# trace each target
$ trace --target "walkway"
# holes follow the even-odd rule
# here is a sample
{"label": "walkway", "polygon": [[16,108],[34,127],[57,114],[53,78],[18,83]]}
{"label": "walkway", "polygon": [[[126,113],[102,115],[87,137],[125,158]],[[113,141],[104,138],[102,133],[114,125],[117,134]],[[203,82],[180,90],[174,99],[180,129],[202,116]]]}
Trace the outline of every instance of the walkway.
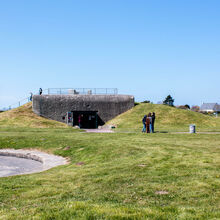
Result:
{"label": "walkway", "polygon": [[113,133],[114,131],[110,129],[104,128],[100,129],[83,129],[88,133]]}

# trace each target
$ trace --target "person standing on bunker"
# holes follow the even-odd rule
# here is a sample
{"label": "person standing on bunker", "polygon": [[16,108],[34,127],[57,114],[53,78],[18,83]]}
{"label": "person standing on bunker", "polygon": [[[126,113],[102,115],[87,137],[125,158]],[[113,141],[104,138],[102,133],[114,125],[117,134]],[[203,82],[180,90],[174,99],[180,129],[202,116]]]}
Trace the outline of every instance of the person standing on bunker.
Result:
{"label": "person standing on bunker", "polygon": [[39,95],[43,95],[42,94],[43,91],[41,87],[39,90]]}
{"label": "person standing on bunker", "polygon": [[143,126],[142,132],[146,132],[146,120],[147,116],[145,114],[142,120]]}
{"label": "person standing on bunker", "polygon": [[154,133],[154,123],[156,118],[155,113],[154,111],[152,114],[152,118],[151,129],[152,133]]}
{"label": "person standing on bunker", "polygon": [[29,100],[32,101],[33,95],[33,93],[31,91],[30,94]]}
{"label": "person standing on bunker", "polygon": [[151,113],[149,113],[146,119],[146,129],[147,133],[150,133],[151,125],[152,120],[151,115]]}

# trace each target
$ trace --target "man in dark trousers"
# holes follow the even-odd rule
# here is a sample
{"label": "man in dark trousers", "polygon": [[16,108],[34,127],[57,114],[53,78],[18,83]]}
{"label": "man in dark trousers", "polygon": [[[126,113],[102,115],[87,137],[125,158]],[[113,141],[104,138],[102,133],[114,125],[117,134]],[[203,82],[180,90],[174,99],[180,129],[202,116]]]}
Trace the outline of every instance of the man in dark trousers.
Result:
{"label": "man in dark trousers", "polygon": [[146,132],[146,120],[147,116],[145,114],[142,120],[143,126],[142,132]]}
{"label": "man in dark trousers", "polygon": [[153,111],[151,118],[152,116],[152,124],[151,125],[152,133],[154,133],[154,124],[156,117],[154,112]]}

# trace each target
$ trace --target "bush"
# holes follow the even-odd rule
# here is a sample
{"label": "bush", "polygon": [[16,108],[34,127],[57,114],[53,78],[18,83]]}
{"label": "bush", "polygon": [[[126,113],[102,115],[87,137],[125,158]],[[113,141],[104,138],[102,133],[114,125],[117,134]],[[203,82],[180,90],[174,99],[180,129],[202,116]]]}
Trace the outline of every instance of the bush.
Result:
{"label": "bush", "polygon": [[176,107],[180,109],[185,109],[186,110],[190,109],[190,106],[186,104],[187,105],[181,105]]}
{"label": "bush", "polygon": [[141,103],[150,103],[150,100],[146,100]]}
{"label": "bush", "polygon": [[190,106],[187,104],[185,104],[185,107],[188,109],[190,109]]}

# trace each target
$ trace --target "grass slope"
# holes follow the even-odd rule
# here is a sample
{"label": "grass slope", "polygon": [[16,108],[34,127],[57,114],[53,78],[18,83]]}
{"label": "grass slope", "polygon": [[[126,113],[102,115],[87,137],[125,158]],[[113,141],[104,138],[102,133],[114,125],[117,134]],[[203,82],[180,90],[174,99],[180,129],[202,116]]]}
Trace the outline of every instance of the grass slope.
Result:
{"label": "grass slope", "polygon": [[112,124],[117,126],[117,130],[133,130],[140,131],[142,128],[142,119],[144,115],[150,112],[155,112],[156,116],[155,127],[156,131],[188,131],[189,124],[196,124],[198,131],[220,131],[220,119],[191,111],[187,110],[178,109],[173,107],[170,107],[165,105],[161,105],[149,104],[141,103],[130,110],[118,116],[112,120],[107,123]]}
{"label": "grass slope", "polygon": [[55,121],[44,118],[37,115],[32,111],[32,102],[30,102],[18,108],[7,111],[0,114],[0,126],[11,127],[23,127],[42,128],[56,128],[67,127],[65,124]]}

